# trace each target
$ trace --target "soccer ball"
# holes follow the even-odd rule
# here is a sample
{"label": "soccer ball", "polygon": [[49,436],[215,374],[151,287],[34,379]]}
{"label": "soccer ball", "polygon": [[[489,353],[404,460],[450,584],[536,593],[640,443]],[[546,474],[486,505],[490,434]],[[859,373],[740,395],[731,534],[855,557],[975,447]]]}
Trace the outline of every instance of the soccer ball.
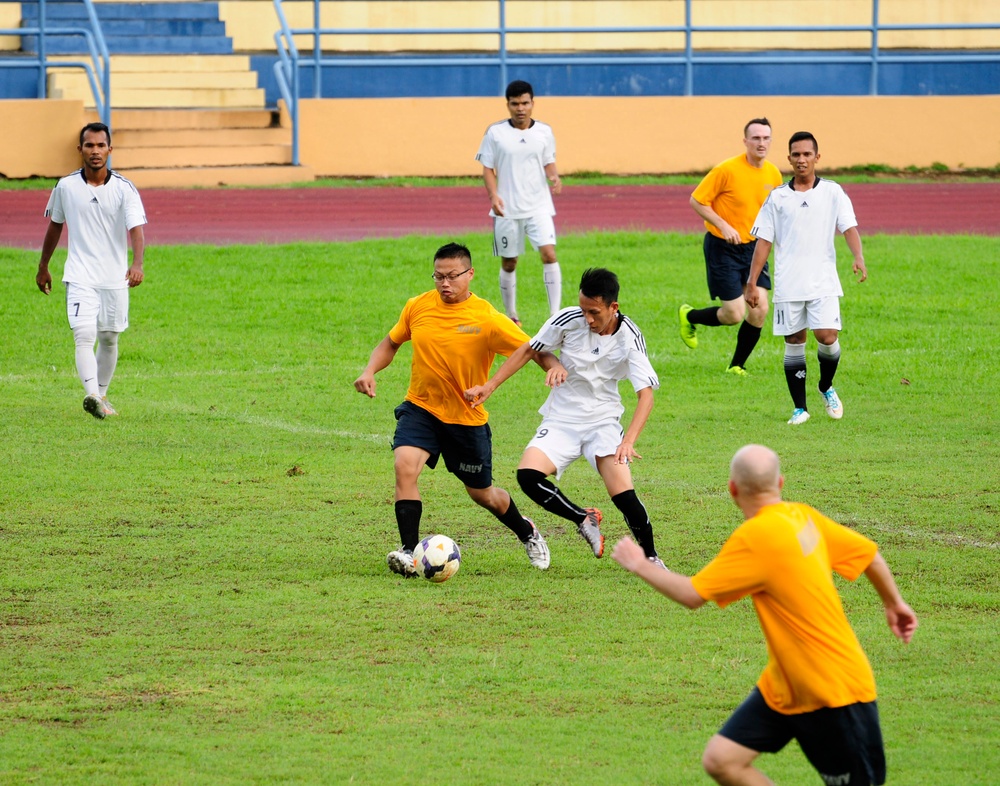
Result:
{"label": "soccer ball", "polygon": [[455,574],[459,570],[461,557],[457,544],[450,538],[444,535],[432,535],[422,540],[413,552],[414,564],[418,574],[431,581],[437,583],[444,582]]}

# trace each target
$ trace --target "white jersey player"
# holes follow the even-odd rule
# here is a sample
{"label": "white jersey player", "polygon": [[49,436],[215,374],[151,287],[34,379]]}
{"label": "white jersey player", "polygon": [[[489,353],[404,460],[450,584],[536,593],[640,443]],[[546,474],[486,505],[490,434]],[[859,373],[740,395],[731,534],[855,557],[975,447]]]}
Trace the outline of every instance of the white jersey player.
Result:
{"label": "white jersey player", "polygon": [[[580,283],[579,306],[563,309],[549,319],[529,342],[514,352],[486,384],[466,391],[466,398],[475,406],[486,400],[499,385],[527,363],[538,351],[560,351],[560,363],[548,369],[545,382],[552,390],[540,410],[543,420],[525,450],[517,472],[519,484],[526,495],[549,512],[574,522],[597,558],[603,555],[604,537],[599,530],[603,515],[597,508],[582,508],[571,501],[547,477],[559,477],[578,457],[585,457],[601,476],[613,503],[622,513],[630,529],[649,559],[662,566],[657,556],[649,516],[635,492],[629,462],[641,457],[634,448],[653,408],[653,392],[660,384],[647,356],[643,336],[636,324],[618,310],[619,282],[614,273],[601,268],[585,270]],[[628,378],[637,394],[637,405],[627,431],[619,421],[624,411],[617,383]]]}
{"label": "white jersey player", "polygon": [[526,238],[539,253],[543,264],[543,277],[551,315],[559,310],[561,299],[561,272],[555,252],[554,206],[548,183],[552,184],[551,193],[561,193],[561,181],[557,170],[555,141],[551,126],[531,118],[533,107],[533,88],[529,83],[518,80],[509,84],[505,92],[510,119],[491,124],[484,135],[475,159],[483,165],[483,178],[491,203],[490,215],[494,222],[494,256],[501,257],[500,288],[505,311],[520,326],[516,302],[516,266],[518,259],[524,252]]}
{"label": "white jersey player", "polygon": [[[133,184],[110,169],[107,164],[111,149],[109,128],[101,123],[90,123],[81,130],[79,149],[84,164],[81,169],[59,180],[50,197],[45,212],[49,220],[35,282],[44,294],[50,294],[52,281],[48,266],[65,224],[69,226],[68,253],[62,280],[66,284],[68,321],[74,334],[77,372],[85,390],[84,410],[99,419],[118,414],[108,400],[107,393],[118,360],[118,335],[128,327],[129,289],[143,283],[143,270],[145,213],[139,194]],[[131,239],[134,261],[128,263],[128,244]]]}
{"label": "white jersey player", "polygon": [[810,418],[807,405],[805,344],[810,329],[817,339],[820,376],[818,385],[828,415],[837,420],[843,416],[843,404],[832,383],[840,358],[839,332],[841,328],[840,301],[843,291],[837,272],[834,240],[837,232],[842,233],[854,258],[852,269],[862,283],[868,276],[852,202],[840,186],[815,174],[815,167],[820,157],[815,137],[810,132],[798,132],[790,138],[788,160],[793,165],[794,177],[790,182],[772,191],[759,212],[752,233],[758,239],[746,291],[747,302],[753,307],[760,296],[756,282],[774,246],[773,285],[774,334],[785,337],[784,370],[794,409],[789,424],[800,425]]}

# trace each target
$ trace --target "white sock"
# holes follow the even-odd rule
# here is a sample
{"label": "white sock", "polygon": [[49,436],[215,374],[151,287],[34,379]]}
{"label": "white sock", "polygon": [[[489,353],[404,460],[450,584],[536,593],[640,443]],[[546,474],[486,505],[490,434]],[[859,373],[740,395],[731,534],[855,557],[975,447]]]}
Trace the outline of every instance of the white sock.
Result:
{"label": "white sock", "polygon": [[83,385],[86,395],[99,395],[98,380],[98,365],[94,350],[94,344],[97,338],[96,326],[86,326],[73,328],[75,344],[75,358],[78,375]]}
{"label": "white sock", "polygon": [[543,264],[543,279],[547,294],[550,311],[550,315],[554,314],[560,310],[561,298],[561,290],[562,282],[561,269],[558,262]]}
{"label": "white sock", "polygon": [[108,388],[115,371],[118,358],[118,333],[107,331],[101,331],[98,335],[99,340],[96,355],[96,363],[99,393],[102,398],[106,396]]}
{"label": "white sock", "polygon": [[501,268],[499,276],[499,283],[503,305],[507,315],[512,319],[517,319],[516,298],[516,271],[509,272]]}

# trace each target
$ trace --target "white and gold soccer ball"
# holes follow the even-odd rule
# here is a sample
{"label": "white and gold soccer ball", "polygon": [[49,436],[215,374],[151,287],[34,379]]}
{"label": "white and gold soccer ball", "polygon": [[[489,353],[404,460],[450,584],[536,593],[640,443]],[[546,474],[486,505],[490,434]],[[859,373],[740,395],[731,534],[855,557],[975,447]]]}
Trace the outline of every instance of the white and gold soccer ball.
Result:
{"label": "white and gold soccer ball", "polygon": [[439,534],[426,537],[418,544],[413,553],[414,565],[418,574],[428,580],[437,583],[444,582],[459,571],[461,557],[459,547],[451,538]]}

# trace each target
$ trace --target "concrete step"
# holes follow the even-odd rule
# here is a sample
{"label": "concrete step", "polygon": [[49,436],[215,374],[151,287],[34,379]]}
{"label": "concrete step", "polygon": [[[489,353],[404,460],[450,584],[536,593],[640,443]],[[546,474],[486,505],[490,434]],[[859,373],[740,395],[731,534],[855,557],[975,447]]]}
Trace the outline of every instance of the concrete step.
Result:
{"label": "concrete step", "polygon": [[136,168],[119,170],[116,165],[115,169],[141,189],[148,188],[180,188],[234,186],[258,186],[281,185],[311,181],[315,179],[313,171],[307,167],[279,166],[207,167],[171,168]]}
{"label": "concrete step", "polygon": [[[163,89],[167,88],[195,90],[214,89],[257,89],[257,74],[251,71],[205,72],[124,72],[113,67],[110,76],[113,106],[117,101],[117,92],[122,89]],[[83,70],[60,68],[49,71],[47,83],[50,95],[54,95],[54,91],[63,91],[64,97],[80,98],[90,93],[90,84],[87,76]]]}
{"label": "concrete step", "polygon": [[[143,35],[133,36],[114,36],[105,35],[105,41],[110,53],[130,54],[233,54],[232,40],[228,37],[170,36],[148,37]],[[53,35],[46,38],[46,52],[52,54],[82,54],[88,52],[85,37],[74,35]],[[22,36],[22,49],[27,52],[37,52],[37,36]]]}
{"label": "concrete step", "polygon": [[252,165],[287,165],[291,163],[291,145],[230,146],[131,148],[122,147],[116,137],[114,141],[113,163],[114,169],[151,168],[229,167]]}
{"label": "concrete step", "polygon": [[[111,55],[110,62],[112,73],[130,73],[141,72],[158,73],[163,72],[182,73],[191,72],[200,73],[245,72],[251,70],[250,56],[244,55],[157,55]],[[51,60],[79,60],[79,57],[57,56]]]}
{"label": "concrete step", "polygon": [[291,142],[291,131],[286,128],[275,127],[271,128],[224,128],[225,133],[216,133],[212,130],[167,128],[161,129],[129,129],[115,128],[114,143],[116,148],[133,149],[171,147],[210,147],[217,146],[230,147],[255,146],[289,146]]}
{"label": "concrete step", "polygon": [[[111,105],[126,108],[177,108],[194,107],[217,108],[265,108],[265,91],[261,88],[220,89],[146,88],[125,88],[116,90],[112,88]],[[82,100],[86,108],[92,108],[94,104],[92,95],[89,91],[85,94],[68,94],[56,95],[54,91],[50,94],[51,98],[71,99]]]}
{"label": "concrete step", "polygon": [[[190,129],[201,130],[224,129],[259,129],[277,126],[276,113],[270,110],[254,109],[228,109],[189,108],[185,109],[112,109],[111,126],[116,130],[132,129],[137,130],[181,130]],[[99,120],[95,112],[87,112],[87,122]]]}
{"label": "concrete step", "polygon": [[[214,2],[188,2],[148,2],[140,3],[96,2],[95,9],[99,20],[128,19],[140,18],[153,19],[198,19],[217,20],[219,12],[218,4]],[[58,2],[50,0],[46,3],[46,20],[83,20],[88,18],[86,7],[80,0],[69,2]],[[38,18],[38,0],[21,0],[22,16],[26,19],[34,20]]]}

